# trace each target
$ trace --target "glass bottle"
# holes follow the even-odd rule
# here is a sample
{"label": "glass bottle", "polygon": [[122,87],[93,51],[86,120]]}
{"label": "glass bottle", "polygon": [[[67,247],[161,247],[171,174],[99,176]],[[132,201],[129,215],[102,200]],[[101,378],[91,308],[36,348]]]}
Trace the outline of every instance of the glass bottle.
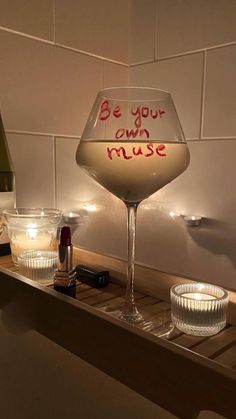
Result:
{"label": "glass bottle", "polygon": [[10,254],[10,247],[9,240],[6,227],[4,227],[3,222],[2,211],[3,209],[12,208],[15,206],[15,176],[11,159],[6,137],[2,119],[0,113],[0,256]]}

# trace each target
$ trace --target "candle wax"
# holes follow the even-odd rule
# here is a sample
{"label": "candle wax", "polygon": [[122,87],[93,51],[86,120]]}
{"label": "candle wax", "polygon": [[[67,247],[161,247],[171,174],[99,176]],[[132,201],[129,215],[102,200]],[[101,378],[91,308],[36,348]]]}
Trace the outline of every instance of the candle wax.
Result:
{"label": "candle wax", "polygon": [[29,236],[23,234],[19,234],[14,238],[12,238],[11,243],[12,253],[16,254],[14,255],[19,255],[22,251],[27,250],[35,250],[39,249],[40,250],[49,248],[49,247],[51,243],[51,238],[52,237],[47,234],[36,235],[38,236],[34,238],[27,237]]}
{"label": "candle wax", "polygon": [[184,297],[188,298],[192,300],[199,301],[213,300],[217,298],[216,297],[212,295],[201,293],[185,293],[180,295],[183,297]]}

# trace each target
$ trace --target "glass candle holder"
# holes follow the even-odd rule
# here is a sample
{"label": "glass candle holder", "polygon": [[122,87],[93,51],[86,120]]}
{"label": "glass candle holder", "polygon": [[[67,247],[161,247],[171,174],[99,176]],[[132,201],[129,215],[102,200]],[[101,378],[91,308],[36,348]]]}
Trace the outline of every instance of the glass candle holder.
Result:
{"label": "glass candle holder", "polygon": [[47,285],[51,283],[57,266],[58,258],[58,252],[51,250],[27,250],[18,255],[19,272],[23,275],[33,280],[42,284],[43,285]]}
{"label": "glass candle holder", "polygon": [[226,314],[228,302],[228,292],[222,288],[212,284],[202,283],[187,283],[173,286],[171,289],[171,315],[173,324],[181,331],[187,334],[199,336],[208,336],[216,334],[226,326]]}
{"label": "glass candle holder", "polygon": [[25,251],[53,251],[54,240],[56,239],[57,230],[61,217],[61,211],[56,209],[44,208],[15,208],[8,210],[4,210],[3,215],[6,221],[11,248],[13,262],[18,265],[19,260],[18,260]]}

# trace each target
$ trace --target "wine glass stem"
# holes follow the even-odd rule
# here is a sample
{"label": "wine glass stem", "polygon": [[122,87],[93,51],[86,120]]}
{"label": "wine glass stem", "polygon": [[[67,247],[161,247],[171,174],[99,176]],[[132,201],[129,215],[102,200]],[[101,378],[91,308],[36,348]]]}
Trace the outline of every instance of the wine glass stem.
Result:
{"label": "wine glass stem", "polygon": [[128,239],[128,260],[127,275],[126,298],[126,303],[124,311],[123,316],[129,320],[135,320],[139,315],[134,299],[134,268],[135,250],[136,228],[136,216],[137,212],[138,204],[126,204],[128,215],[127,231]]}

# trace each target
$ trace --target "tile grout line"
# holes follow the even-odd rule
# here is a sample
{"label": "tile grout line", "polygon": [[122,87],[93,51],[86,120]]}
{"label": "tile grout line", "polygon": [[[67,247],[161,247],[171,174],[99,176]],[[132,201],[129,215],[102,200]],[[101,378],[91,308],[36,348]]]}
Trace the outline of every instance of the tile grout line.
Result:
{"label": "tile grout line", "polygon": [[6,27],[0,26],[0,29],[1,31],[11,33],[17,35],[21,37],[30,39],[34,40],[51,45],[54,45],[54,42],[49,40],[37,37],[33,35],[32,35],[22,32],[12,29]]}
{"label": "tile grout line", "polygon": [[129,67],[129,65],[125,63],[115,60],[110,59],[106,57],[101,56],[78,49],[74,48],[75,47],[70,47],[63,44],[57,43],[56,43],[52,45],[54,45],[59,48],[61,48],[69,51],[73,51],[77,53],[97,59],[112,63],[126,67]]}
{"label": "tile grout line", "polygon": [[55,45],[56,39],[56,0],[53,0],[53,41]]}
{"label": "tile grout line", "polygon": [[[127,38],[127,57],[128,67],[130,67],[131,60],[132,58],[131,54],[132,46],[132,40],[131,42],[132,32],[131,15],[131,1],[129,1],[127,5],[127,17],[128,21]],[[129,73],[128,76],[128,86],[130,85],[129,80]]]}
{"label": "tile grout line", "polygon": [[82,55],[109,62],[126,67],[130,66],[126,63],[125,63],[95,54],[85,51],[72,47],[67,46],[63,44],[57,43],[56,42],[41,38],[22,32],[21,32],[1,26],[0,27],[0,31],[11,33],[19,36],[25,38],[30,39],[50,45],[59,48],[64,49],[68,51],[72,51]]}
{"label": "tile grout line", "polygon": [[162,57],[160,58],[156,58],[153,62],[153,60],[142,61],[132,64],[130,64],[130,67],[133,67],[147,64],[164,61],[167,60],[171,60],[171,59],[184,57],[190,55],[198,54],[204,52],[220,49],[236,45],[236,41],[234,41],[230,43],[220,44],[215,46],[193,50],[188,51],[180,53]]}
{"label": "tile grout line", "polygon": [[5,129],[6,133],[11,134],[25,135],[40,136],[52,137],[65,138],[80,139],[80,136],[64,134],[49,133],[45,133],[34,131],[29,131],[15,130],[11,130]]}
{"label": "tile grout line", "polygon": [[104,82],[105,84],[105,63],[106,62],[102,61],[102,69],[101,84],[103,89],[105,87]]}
{"label": "tile grout line", "polygon": [[196,141],[200,142],[204,140],[205,142],[210,141],[227,141],[236,140],[236,134],[235,136],[231,136],[215,137],[207,137],[203,136],[202,138],[186,138],[187,141],[192,142]]}
{"label": "tile grout line", "polygon": [[56,183],[57,178],[56,174],[57,174],[56,154],[56,138],[57,137],[53,136],[53,170],[53,176],[54,184],[53,182],[54,188],[53,186],[54,198],[54,208],[57,208],[57,181]]}
{"label": "tile grout line", "polygon": [[204,121],[205,103],[206,84],[206,73],[207,57],[207,53],[208,52],[204,51],[203,60],[202,78],[201,97],[200,119],[200,132],[199,132],[201,141],[203,138],[203,127]]}
{"label": "tile grout line", "polygon": [[[215,50],[227,47],[236,45],[236,41],[228,42],[229,43],[220,44],[205,48],[201,48],[196,50],[192,50],[180,53],[162,57],[162,58],[151,60],[143,61],[132,64],[125,63],[117,60],[115,60],[95,54],[82,50],[62,44],[54,42],[55,40],[52,41],[22,32],[2,26],[0,26],[0,31],[11,33],[22,37],[34,40],[60,48],[70,51],[73,51],[78,53],[84,55],[123,66],[128,68],[148,64],[158,62],[175,58],[182,57],[199,53],[207,51]],[[53,33],[53,38],[55,35]]]}
{"label": "tile grout line", "polygon": [[155,4],[155,13],[154,30],[154,63],[157,59],[158,54],[158,10],[157,1]]}

